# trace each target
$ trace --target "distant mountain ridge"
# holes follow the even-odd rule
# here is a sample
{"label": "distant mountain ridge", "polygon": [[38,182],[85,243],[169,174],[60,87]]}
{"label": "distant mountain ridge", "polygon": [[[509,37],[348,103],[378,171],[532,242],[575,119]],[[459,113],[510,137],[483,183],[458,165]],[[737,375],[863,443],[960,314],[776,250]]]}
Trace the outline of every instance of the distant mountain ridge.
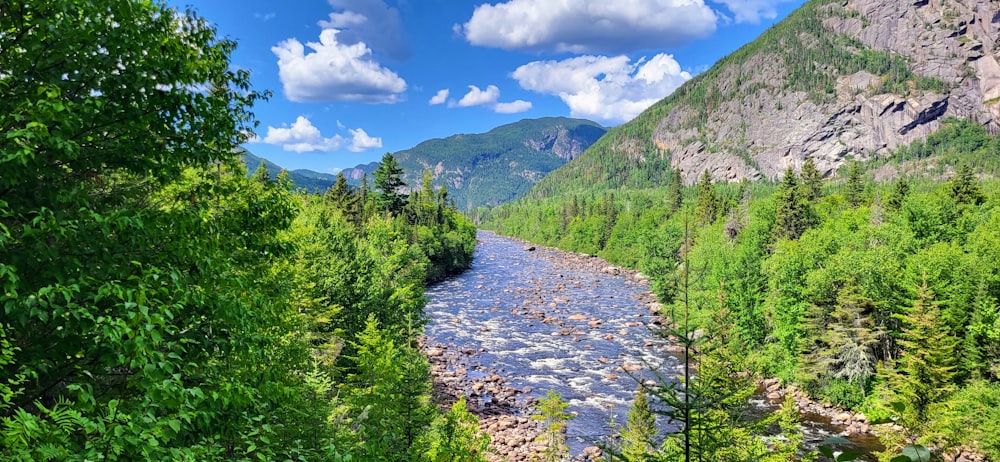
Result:
{"label": "distant mountain ridge", "polygon": [[[336,180],[336,175],[321,173],[306,169],[288,170],[289,179],[298,187],[306,189],[313,192],[322,192],[335,184]],[[256,171],[262,162],[272,178],[276,178],[281,172],[287,170],[266,159],[260,157],[244,149],[241,155],[243,160],[250,174]]]}
{"label": "distant mountain ridge", "polygon": [[[424,171],[431,171],[435,186],[446,185],[449,195],[460,209],[470,210],[483,205],[495,205],[521,197],[536,183],[552,171],[578,156],[601,137],[608,130],[597,123],[588,120],[558,117],[527,119],[501,126],[482,134],[460,134],[441,139],[427,140],[410,149],[397,152],[394,156],[404,170],[404,180],[410,187],[419,188]],[[342,171],[351,184],[358,184],[365,174],[370,176],[377,166],[377,162]]]}
{"label": "distant mountain ridge", "polygon": [[680,167],[685,183],[692,184],[706,170],[716,181],[779,178],[789,166],[797,170],[810,157],[822,173],[831,174],[849,158],[865,160],[887,156],[897,148],[922,139],[942,128],[942,121],[950,117],[974,121],[992,133],[1000,132],[1000,14],[994,0],[811,0],[753,41],[725,58],[629,122],[615,128],[583,154],[539,183],[530,195],[540,197],[577,191],[623,187],[656,187],[669,180],[664,170]]}

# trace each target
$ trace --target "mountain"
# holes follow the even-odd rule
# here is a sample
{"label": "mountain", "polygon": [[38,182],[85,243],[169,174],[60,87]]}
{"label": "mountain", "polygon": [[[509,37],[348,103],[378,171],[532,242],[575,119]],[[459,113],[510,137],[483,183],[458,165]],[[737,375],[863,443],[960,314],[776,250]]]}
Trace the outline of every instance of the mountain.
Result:
{"label": "mountain", "polygon": [[[554,117],[555,118],[527,119],[499,127],[482,134],[459,134],[445,138],[425,141],[410,149],[397,152],[394,156],[404,171],[404,181],[412,187],[419,188],[424,171],[431,171],[435,185],[446,185],[449,195],[460,209],[470,210],[482,205],[495,205],[521,197],[536,183],[550,172],[572,160],[606,133],[605,128],[594,122],[586,120]],[[373,163],[342,171],[350,182],[357,185],[365,174],[371,176],[378,164]]]}
{"label": "mountain", "polygon": [[615,128],[574,161],[546,177],[530,194],[539,197],[598,188],[659,186],[669,179],[668,169],[680,167],[685,184],[693,184],[706,169],[716,181],[780,178],[788,166],[798,169],[808,157],[828,176],[848,159],[870,160],[888,156],[895,148],[923,139],[941,128],[943,120],[953,117],[972,121],[995,134],[1000,128],[1000,65],[997,58],[1000,45],[1000,13],[992,0],[811,0],[750,43],[725,58],[629,122]]}
{"label": "mountain", "polygon": [[[299,169],[288,171],[289,178],[297,187],[306,189],[313,192],[322,192],[335,184],[336,180],[336,175],[321,173],[305,169]],[[272,178],[276,178],[285,169],[266,159],[257,156],[244,149],[241,155],[247,167],[248,171],[252,174],[262,162]]]}

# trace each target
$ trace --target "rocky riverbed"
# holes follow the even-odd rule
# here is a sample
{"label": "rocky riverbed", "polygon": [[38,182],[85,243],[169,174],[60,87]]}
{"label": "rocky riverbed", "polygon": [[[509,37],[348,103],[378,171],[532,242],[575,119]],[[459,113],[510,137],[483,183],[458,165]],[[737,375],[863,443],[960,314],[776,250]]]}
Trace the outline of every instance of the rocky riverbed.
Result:
{"label": "rocky riverbed", "polygon": [[[644,276],[589,256],[534,246],[481,231],[475,261],[469,271],[427,289],[429,322],[421,344],[432,365],[437,401],[449,405],[465,395],[471,411],[479,416],[481,429],[491,436],[495,453],[492,460],[527,461],[542,449],[540,423],[530,418],[538,399],[551,390],[559,391],[575,418],[567,423],[567,438],[574,460],[592,460],[600,458],[599,445],[616,433],[624,421],[638,381],[673,376],[682,366],[677,345],[654,332],[663,321],[657,314],[659,308]],[[779,387],[776,381],[765,381],[757,404],[766,413],[788,393],[793,393],[804,417],[803,432],[817,443],[831,435],[843,435],[873,450],[879,445],[865,416],[823,407],[796,390]],[[663,432],[677,430],[669,422],[657,422]]]}
{"label": "rocky riverbed", "polygon": [[670,344],[649,330],[662,321],[654,314],[658,306],[648,289],[648,282],[640,274],[610,265],[597,258],[545,248],[533,248],[523,243],[482,232],[474,266],[464,274],[429,288],[427,312],[430,318],[422,344],[436,380],[435,390],[440,403],[450,403],[465,395],[472,411],[479,415],[482,429],[491,435],[498,460],[529,460],[542,446],[536,439],[543,427],[531,418],[536,401],[550,390],[557,390],[570,405],[568,411],[576,416],[568,424],[566,436],[574,459],[596,458],[601,452],[596,448],[623,423],[639,378],[652,379],[652,370],[668,371],[679,363],[670,352]]}

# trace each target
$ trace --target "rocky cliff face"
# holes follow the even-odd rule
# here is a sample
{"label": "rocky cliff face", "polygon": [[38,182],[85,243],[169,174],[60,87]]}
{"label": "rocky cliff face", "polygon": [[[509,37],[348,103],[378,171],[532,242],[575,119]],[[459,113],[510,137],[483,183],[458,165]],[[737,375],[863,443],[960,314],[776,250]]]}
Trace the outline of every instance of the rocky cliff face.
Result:
{"label": "rocky cliff face", "polygon": [[655,186],[669,180],[658,172],[667,168],[681,168],[684,181],[691,185],[707,170],[717,182],[780,177],[789,166],[797,170],[810,157],[824,174],[830,174],[850,158],[865,160],[887,155],[900,146],[923,138],[939,129],[944,118],[955,117],[973,120],[995,133],[1000,130],[1000,4],[995,0],[811,0],[755,40],[720,61],[630,122],[616,128],[577,159],[543,180],[531,193],[538,197],[596,187]]}
{"label": "rocky cliff face", "polygon": [[[686,183],[693,183],[705,169],[717,180],[731,181],[780,177],[788,166],[798,169],[807,158],[813,158],[821,172],[830,173],[850,157],[864,160],[885,155],[898,146],[920,139],[937,130],[943,117],[969,118],[995,131],[1000,127],[1000,70],[998,47],[1000,36],[1000,4],[990,0],[851,0],[844,2],[811,2],[807,7],[822,26],[822,31],[799,31],[780,40],[811,40],[810,33],[837,34],[836,44],[857,55],[868,48],[892,59],[902,57],[910,74],[903,79],[890,73],[878,75],[865,69],[844,72],[849,66],[822,61],[823,49],[808,57],[816,72],[832,74],[832,84],[822,89],[796,89],[792,79],[799,78],[787,64],[792,57],[764,47],[742,60],[730,60],[709,83],[709,91],[737,94],[707,112],[688,104],[677,104],[658,122],[651,138],[656,147],[670,154],[671,165],[682,169]],[[886,89],[885,81],[894,80],[903,84]]]}

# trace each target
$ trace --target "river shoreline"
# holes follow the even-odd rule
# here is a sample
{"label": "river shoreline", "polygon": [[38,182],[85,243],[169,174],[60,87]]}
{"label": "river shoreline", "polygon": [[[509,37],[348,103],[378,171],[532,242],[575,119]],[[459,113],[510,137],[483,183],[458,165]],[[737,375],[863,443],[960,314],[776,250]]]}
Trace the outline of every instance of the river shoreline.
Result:
{"label": "river shoreline", "polygon": [[[616,266],[592,256],[562,251],[488,233],[481,238],[508,240],[505,258],[544,260],[556,272],[541,284],[536,282],[533,286],[509,288],[491,285],[489,268],[481,268],[466,277],[465,284],[472,284],[476,293],[518,300],[515,304],[502,306],[496,301],[484,316],[508,316],[507,323],[517,322],[548,326],[552,339],[560,339],[580,349],[594,348],[592,344],[602,340],[613,342],[636,334],[631,328],[663,325],[664,319],[657,314],[661,307],[649,288],[649,280],[639,272]],[[449,312],[440,312],[432,322],[452,336],[444,338],[422,337],[421,347],[431,363],[436,403],[447,407],[463,396],[467,399],[469,410],[480,418],[480,428],[491,437],[496,452],[489,460],[527,461],[540,452],[542,444],[536,440],[543,430],[541,423],[531,419],[540,389],[510,374],[487,347],[466,344],[464,335],[505,335],[489,330],[515,326],[495,326],[462,318]],[[867,435],[873,437],[872,426],[864,416],[818,405],[801,391],[780,387],[775,379],[762,382],[764,398],[773,404],[791,392],[802,414],[815,414],[827,417],[832,431],[845,436]],[[596,278],[621,280],[628,289],[628,304],[619,299],[603,300],[615,308],[627,304],[631,310],[625,319],[602,319],[600,310],[587,312],[578,308],[562,288],[582,286]],[[616,357],[598,357],[592,366],[605,368],[599,381],[612,381],[641,372],[638,360],[620,352]],[[677,357],[680,346],[660,338],[651,338],[634,345],[644,354]],[[573,460],[597,460],[601,454],[594,441],[577,442]],[[591,365],[585,364],[574,370],[580,375],[590,372]],[[629,402],[618,402],[620,416],[624,415]],[[477,258],[494,259],[493,255],[479,253],[477,244]],[[441,310],[453,309],[442,305]]]}

